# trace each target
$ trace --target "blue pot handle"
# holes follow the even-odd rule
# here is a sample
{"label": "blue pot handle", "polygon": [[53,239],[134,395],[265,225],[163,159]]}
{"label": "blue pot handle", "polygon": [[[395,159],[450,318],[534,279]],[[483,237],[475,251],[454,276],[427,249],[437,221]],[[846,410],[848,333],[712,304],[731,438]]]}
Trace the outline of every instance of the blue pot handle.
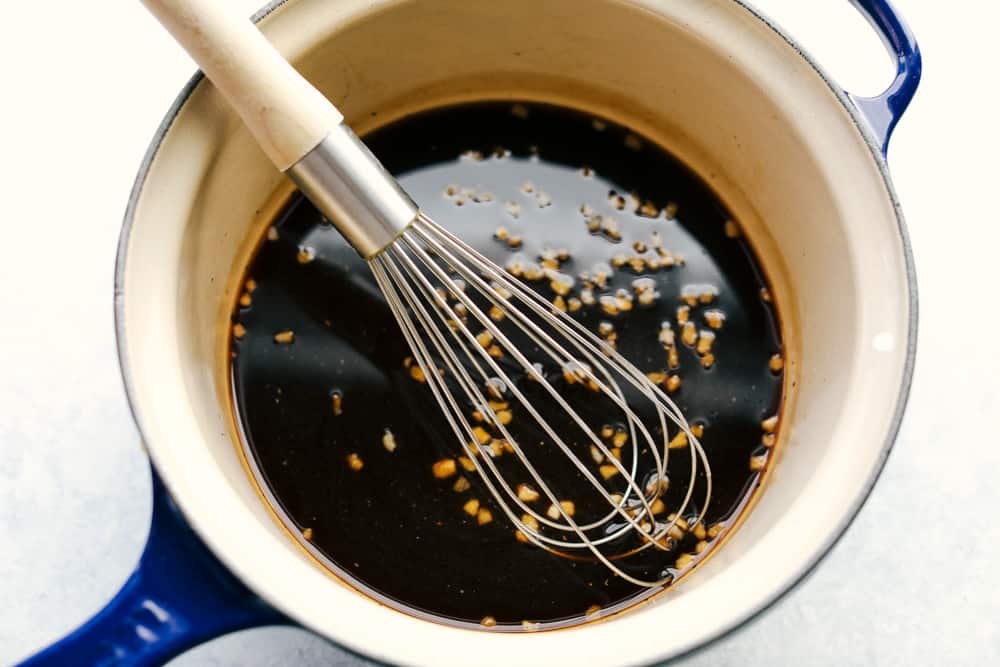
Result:
{"label": "blue pot handle", "polygon": [[888,0],[851,0],[881,35],[886,45],[897,61],[897,71],[895,79],[885,92],[875,97],[848,95],[866,119],[881,147],[883,154],[887,151],[889,139],[896,125],[911,101],[918,87],[922,72],[922,58],[914,35]]}
{"label": "blue pot handle", "polygon": [[187,649],[229,632],[264,625],[285,624],[291,622],[267,604],[235,578],[214,556],[186,524],[159,477],[153,469],[153,509],[150,533],[138,566],[113,599],[89,621],[63,639],[22,663],[22,667],[64,667],[68,665],[88,666],[151,667],[161,665]]}

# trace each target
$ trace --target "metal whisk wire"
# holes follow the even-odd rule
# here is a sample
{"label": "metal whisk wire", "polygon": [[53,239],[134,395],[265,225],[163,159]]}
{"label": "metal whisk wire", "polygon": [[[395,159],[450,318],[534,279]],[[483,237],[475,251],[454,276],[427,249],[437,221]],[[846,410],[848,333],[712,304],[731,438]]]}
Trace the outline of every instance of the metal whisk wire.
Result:
{"label": "metal whisk wire", "polygon": [[[421,214],[412,225],[369,264],[437,402],[469,461],[501,511],[530,543],[560,554],[584,549],[614,573],[635,584],[650,587],[663,585],[672,579],[668,573],[654,580],[635,578],[615,562],[650,547],[669,551],[669,535],[691,506],[700,467],[704,472],[705,496],[694,521],[702,521],[712,495],[712,477],[707,455],[674,401],[607,343],[500,269],[474,249]],[[578,523],[533,463],[531,455],[491,405],[491,397],[498,404],[509,395],[565,458],[584,481],[607,505],[607,511],[590,521]],[[631,446],[631,465],[627,468],[590,425],[546,377],[544,372],[506,332],[501,321],[531,342],[542,358],[552,361],[567,380],[585,386],[614,405],[624,417]],[[602,483],[557,430],[468,326],[473,320],[514,363],[516,369],[546,395],[625,484],[616,498]],[[492,449],[478,444],[475,428],[465,413],[470,407],[496,432],[559,517],[540,513],[523,500],[499,467]],[[652,505],[668,486],[667,469],[670,455],[668,422],[686,435],[691,464],[687,489],[681,502],[665,522],[656,522]],[[645,399],[653,409],[662,436],[659,443],[624,394],[619,379]],[[644,450],[653,458],[653,477],[640,485],[638,463]],[[638,538],[638,542],[619,553],[605,553],[608,545],[626,538]],[[496,321],[469,295],[470,291],[503,315]]]}
{"label": "metal whisk wire", "polygon": [[[657,586],[670,577],[648,582],[629,575],[612,561],[650,547],[667,549],[666,536],[688,510],[701,464],[707,493],[696,520],[702,521],[711,495],[711,471],[705,453],[677,406],[656,386],[609,345],[493,265],[487,259],[424,216],[415,203],[344,122],[344,117],[324,96],[299,75],[249,22],[226,4],[204,0],[145,0],[147,6],[184,46],[237,111],[272,162],[286,173],[368,262],[448,422],[494,500],[527,541],[556,552],[588,550],[615,573],[639,585]],[[593,521],[578,523],[537,468],[545,457],[542,444],[529,451],[492,407],[477,379],[500,395],[508,393],[606,506]],[[582,415],[528,358],[524,350],[464,292],[458,281],[471,288],[540,357],[555,364],[568,384],[577,384],[610,402],[623,415],[632,444],[630,470],[617,459],[618,449],[609,449]],[[555,516],[541,515],[520,499],[488,450],[476,443],[476,433],[462,409],[471,406],[503,438],[507,447],[555,509]],[[653,506],[666,489],[669,454],[668,422],[686,434],[691,461],[690,481],[683,500],[666,523],[656,523]],[[611,471],[604,479],[621,476],[626,486],[614,497],[574,451],[553,423],[561,414]],[[466,323],[470,315],[496,343],[496,349],[555,406],[550,415],[537,406],[479,342]],[[625,393],[631,391],[655,410],[653,426],[662,432],[660,445]],[[640,485],[638,461],[646,450],[653,459],[653,479]],[[608,555],[603,549],[628,536],[638,536],[639,546]]]}

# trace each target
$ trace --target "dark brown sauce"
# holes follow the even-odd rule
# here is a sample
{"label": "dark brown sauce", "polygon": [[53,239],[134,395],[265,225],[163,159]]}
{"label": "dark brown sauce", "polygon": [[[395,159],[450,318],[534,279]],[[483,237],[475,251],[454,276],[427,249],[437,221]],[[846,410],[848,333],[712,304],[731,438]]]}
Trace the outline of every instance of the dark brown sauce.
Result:
{"label": "dark brown sauce", "polygon": [[[375,598],[414,614],[454,624],[478,624],[486,616],[497,620],[496,630],[521,630],[523,620],[548,628],[578,623],[596,605],[604,614],[654,594],[609,574],[600,563],[562,558],[518,541],[500,511],[484,526],[462,509],[470,497],[492,506],[473,474],[466,492],[452,489],[458,475],[439,480],[430,472],[435,461],[461,453],[424,384],[414,381],[403,363],[409,351],[363,260],[306,200],[297,195],[278,218],[247,270],[254,288],[236,308],[232,374],[237,414],[255,473],[287,526],[340,576]],[[545,248],[567,248],[572,258],[562,270],[574,274],[621,253],[634,254],[633,245],[658,231],[666,248],[684,263],[654,271],[617,267],[605,293],[626,288],[640,275],[654,279],[661,297],[651,306],[610,317],[596,303],[571,314],[594,332],[602,321],[614,322],[620,352],[647,373],[667,370],[666,352],[656,337],[663,321],[671,321],[676,332],[682,386],[673,396],[690,422],[705,426],[702,440],[712,464],[714,490],[701,531],[711,531],[716,541],[691,528],[668,556],[649,549],[628,565],[639,573],[677,572],[675,561],[683,553],[704,557],[753,494],[770,451],[762,445],[762,421],[781,409],[782,375],[768,364],[781,351],[780,330],[761,269],[718,198],[692,173],[663,150],[612,123],[562,108],[497,102],[456,106],[408,117],[365,137],[369,146],[430,216],[503,266],[516,255],[535,261]],[[719,292],[712,304],[691,307],[691,319],[706,330],[705,311],[719,310],[725,317],[712,349],[717,361],[707,369],[694,349],[681,343],[676,311],[685,285],[711,285]],[[587,229],[581,205],[618,221],[621,239]],[[499,225],[524,241],[517,250],[494,238]],[[549,300],[554,296],[544,281],[533,286]],[[392,434],[395,450],[383,446],[387,428]],[[292,332],[291,342],[275,342],[279,332]]]}

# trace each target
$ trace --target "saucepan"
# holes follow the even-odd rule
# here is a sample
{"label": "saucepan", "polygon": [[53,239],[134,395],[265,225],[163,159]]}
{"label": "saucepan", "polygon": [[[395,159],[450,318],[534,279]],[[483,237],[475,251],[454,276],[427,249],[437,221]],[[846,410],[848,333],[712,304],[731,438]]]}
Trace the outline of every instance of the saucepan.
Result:
{"label": "saucepan", "polygon": [[341,109],[360,134],[418,110],[470,100],[524,99],[561,104],[615,119],[668,148],[712,186],[739,220],[770,276],[783,319],[788,390],[777,463],[752,511],[717,554],[675,587],[629,612],[566,630],[504,635],[447,627],[386,608],[339,581],[288,538],[257,494],[234,439],[226,367],[226,322],[241,269],[290,185],[274,170],[212,85],[195,75],[168,112],[145,158],[129,202],[120,244],[114,294],[119,353],[128,397],[152,463],[155,500],[151,533],[139,566],[118,595],[92,621],[27,664],[157,664],[218,634],[265,624],[298,623],[357,653],[388,663],[441,667],[469,665],[648,664],[690,652],[760,614],[810,572],[843,533],[873,487],[896,435],[909,387],[915,352],[917,303],[911,251],[883,156],[890,134],[917,89],[922,64],[914,39],[887,0],[853,0],[886,41],[899,66],[887,92],[871,99],[846,94],[791,38],[741,0],[291,0],[271,4],[255,17],[266,36]]}

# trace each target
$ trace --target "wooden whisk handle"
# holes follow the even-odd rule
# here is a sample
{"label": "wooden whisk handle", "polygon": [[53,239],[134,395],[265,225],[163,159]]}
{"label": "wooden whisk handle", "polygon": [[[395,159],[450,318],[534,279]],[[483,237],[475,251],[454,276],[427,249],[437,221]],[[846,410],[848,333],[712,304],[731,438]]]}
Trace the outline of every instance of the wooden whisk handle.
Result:
{"label": "wooden whisk handle", "polygon": [[282,171],[287,170],[311,150],[344,119],[342,114],[289,64],[252,23],[238,12],[229,0],[142,0],[145,5],[191,56],[239,114],[269,158]]}

